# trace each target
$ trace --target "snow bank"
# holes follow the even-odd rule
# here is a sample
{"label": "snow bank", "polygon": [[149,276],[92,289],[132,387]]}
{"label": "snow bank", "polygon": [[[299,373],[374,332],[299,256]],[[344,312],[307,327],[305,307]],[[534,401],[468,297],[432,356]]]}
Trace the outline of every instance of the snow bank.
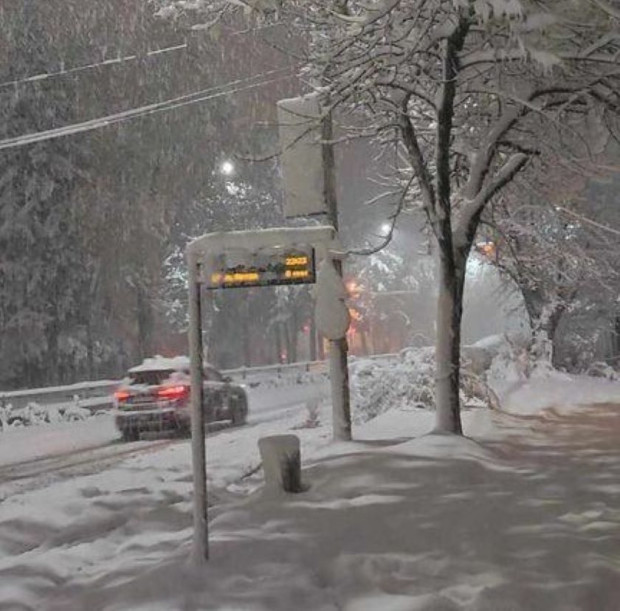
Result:
{"label": "snow bank", "polygon": [[[578,442],[568,450],[548,437],[545,453],[506,455],[496,437],[491,442],[444,435],[410,436],[425,429],[429,411],[392,409],[356,429],[357,442],[330,444],[323,429],[303,430],[304,479],[311,485],[307,492],[278,498],[257,491],[255,479],[243,476],[241,456],[254,457],[256,438],[270,427],[290,428],[293,418],[263,426],[261,431],[235,429],[210,438],[210,558],[207,566],[191,566],[191,485],[188,444],[173,445],[158,453],[144,454],[105,473],[64,481],[44,490],[30,492],[6,500],[0,512],[0,575],[11,575],[0,584],[0,606],[57,611],[74,608],[96,608],[102,611],[193,609],[296,611],[375,611],[481,611],[543,609],[550,611],[615,609],[618,578],[617,547],[620,519],[614,503],[617,491],[599,471],[603,461],[620,478],[616,446],[591,442],[585,447]],[[242,498],[233,498],[220,487],[237,469],[237,491],[245,490]],[[511,444],[527,444],[528,428],[511,428]],[[579,463],[567,461],[561,452],[578,453]],[[470,429],[470,421],[479,410],[464,414]],[[611,413],[596,414],[618,424]],[[579,481],[578,501],[572,496]]]}
{"label": "snow bank", "polygon": [[530,379],[518,382],[504,392],[502,399],[502,409],[511,413],[527,414],[537,413],[546,408],[553,408],[557,410],[570,410],[576,406],[600,403],[613,403],[620,404],[620,382],[616,381],[581,375],[568,374],[555,371],[546,371],[533,374]]}
{"label": "snow bank", "polygon": [[513,341],[507,341],[499,345],[486,376],[489,384],[499,398],[502,410],[512,413],[528,415],[537,413],[546,408],[563,409],[571,409],[576,406],[597,403],[620,403],[620,382],[605,369],[596,371],[597,376],[580,375],[570,374],[553,369],[549,363],[543,360],[532,362],[527,349],[524,345]]}
{"label": "snow bank", "polygon": [[4,431],[12,428],[53,423],[82,421],[92,416],[92,412],[88,409],[81,407],[77,402],[62,404],[43,406],[31,401],[26,406],[15,408],[11,405],[4,407],[0,407],[0,431]]}
{"label": "snow bank", "polygon": [[[55,611],[94,608],[104,611],[165,611],[176,609],[303,611],[429,611],[564,610],[598,611],[616,609],[620,567],[618,560],[620,465],[617,440],[620,414],[609,406],[580,410],[546,428],[544,418],[516,418],[491,410],[468,410],[462,415],[469,438],[427,434],[433,426],[433,412],[402,403],[353,428],[356,441],[331,443],[328,406],[320,405],[319,423],[311,428],[299,428],[304,416],[295,402],[308,400],[298,389],[287,389],[290,407],[269,420],[281,390],[265,393],[257,422],[209,436],[207,445],[210,512],[211,559],[205,567],[190,565],[192,498],[189,444],[182,440],[117,463],[103,472],[44,482],[41,488],[7,495],[0,505],[0,608]],[[304,482],[310,486],[307,492],[278,498],[262,494],[257,439],[294,430],[300,439]],[[602,386],[593,386],[590,379],[573,378],[572,395],[596,399]],[[532,382],[553,385],[560,398],[568,381],[562,377],[541,375]],[[29,434],[42,428],[14,430],[7,435]],[[534,423],[541,425],[532,443]]]}
{"label": "snow bank", "polygon": [[112,415],[108,413],[103,413],[98,416],[78,421],[49,423],[44,426],[12,427],[7,428],[0,436],[0,466],[9,465],[21,462],[63,455],[109,444],[119,439],[119,434],[115,427]]}

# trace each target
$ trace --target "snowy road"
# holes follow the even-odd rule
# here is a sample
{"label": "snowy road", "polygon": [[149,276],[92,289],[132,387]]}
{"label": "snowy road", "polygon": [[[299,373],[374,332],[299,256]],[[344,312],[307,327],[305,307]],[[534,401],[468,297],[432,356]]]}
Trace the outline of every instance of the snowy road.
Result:
{"label": "snowy road", "polygon": [[10,494],[48,485],[61,478],[73,477],[103,471],[122,460],[126,458],[148,452],[153,452],[170,443],[170,439],[157,441],[143,442],[122,445],[113,441],[101,446],[67,452],[59,455],[23,461],[0,467],[0,501]]}
{"label": "snowy road", "polygon": [[[59,479],[102,472],[123,460],[143,454],[155,452],[171,445],[188,444],[188,440],[160,439],[127,443],[121,443],[110,413],[83,422],[36,426],[8,431],[1,437],[0,454],[0,500],[18,492],[45,486]],[[303,414],[307,400],[322,395],[326,389],[323,383],[263,390],[250,390],[250,413],[248,424],[242,428],[229,431],[229,435],[247,436],[247,428],[266,423],[273,423],[292,414]],[[211,433],[210,438],[222,432]]]}
{"label": "snowy road", "polygon": [[[0,441],[0,609],[47,609],[47,599],[31,593],[52,578],[57,571],[65,577],[88,578],[103,569],[106,573],[122,571],[127,558],[138,555],[153,542],[156,546],[165,540],[191,528],[192,478],[190,440],[163,440],[125,444],[118,442],[110,415],[78,423],[30,427],[3,434]],[[320,428],[296,430],[306,419],[306,400],[324,395],[325,384],[252,390],[250,399],[251,415],[247,426],[225,429],[211,434],[207,437],[209,501],[213,511],[233,494],[246,493],[260,484],[260,476],[249,476],[260,463],[257,442],[261,436],[297,430],[306,451],[329,442],[331,429],[325,424]],[[150,534],[155,523],[157,533],[154,540]],[[87,608],[79,605],[65,609]],[[324,423],[330,421],[325,413]]]}

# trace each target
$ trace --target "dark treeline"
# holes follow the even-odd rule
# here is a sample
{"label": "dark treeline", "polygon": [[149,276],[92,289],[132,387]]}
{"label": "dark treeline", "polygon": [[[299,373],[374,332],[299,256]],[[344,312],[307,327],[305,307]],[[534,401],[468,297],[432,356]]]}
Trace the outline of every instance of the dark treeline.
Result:
{"label": "dark treeline", "polygon": [[[282,222],[274,164],[239,164],[234,178],[225,179],[217,173],[220,162],[237,150],[266,151],[274,146],[273,101],[295,91],[296,81],[291,79],[81,134],[0,151],[0,389],[7,389],[119,376],[127,366],[150,354],[185,352],[185,297],[183,248],[188,239],[207,231],[253,227]],[[288,58],[262,45],[254,34],[235,34],[231,31],[191,32],[180,25],[157,21],[142,0],[72,1],[7,0],[0,7],[0,140],[68,125],[218,86],[285,65]],[[213,309],[212,355],[224,366],[271,361],[296,352],[296,336],[307,320],[307,312],[276,307],[282,296],[269,291]],[[254,325],[243,335],[224,332],[247,327],[248,303]],[[28,82],[28,76],[65,71],[63,75]],[[148,52],[184,44],[184,49],[155,54]],[[294,302],[300,292],[290,292],[284,298]],[[101,65],[77,71],[71,69],[92,64]],[[130,55],[136,59],[113,63]]]}

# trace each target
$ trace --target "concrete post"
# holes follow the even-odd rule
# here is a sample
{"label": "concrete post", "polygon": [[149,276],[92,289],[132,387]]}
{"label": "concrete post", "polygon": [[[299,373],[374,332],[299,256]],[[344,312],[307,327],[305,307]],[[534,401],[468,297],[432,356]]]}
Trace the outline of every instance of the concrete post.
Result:
{"label": "concrete post", "polygon": [[283,491],[289,493],[298,493],[304,490],[301,480],[301,468],[300,441],[298,437],[291,434],[277,435],[260,438],[258,444],[262,462],[265,479],[265,489],[271,491]]}

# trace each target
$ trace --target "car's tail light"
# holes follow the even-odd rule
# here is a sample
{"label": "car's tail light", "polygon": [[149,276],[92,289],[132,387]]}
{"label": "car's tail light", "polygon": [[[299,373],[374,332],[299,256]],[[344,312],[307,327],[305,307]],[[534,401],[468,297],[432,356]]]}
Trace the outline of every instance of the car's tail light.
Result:
{"label": "car's tail light", "polygon": [[188,396],[190,391],[189,386],[172,386],[159,389],[157,393],[158,398],[171,400],[175,400],[184,398]]}
{"label": "car's tail light", "polygon": [[131,395],[131,393],[127,391],[123,390],[119,390],[114,393],[114,398],[120,403],[121,403],[127,400]]}

